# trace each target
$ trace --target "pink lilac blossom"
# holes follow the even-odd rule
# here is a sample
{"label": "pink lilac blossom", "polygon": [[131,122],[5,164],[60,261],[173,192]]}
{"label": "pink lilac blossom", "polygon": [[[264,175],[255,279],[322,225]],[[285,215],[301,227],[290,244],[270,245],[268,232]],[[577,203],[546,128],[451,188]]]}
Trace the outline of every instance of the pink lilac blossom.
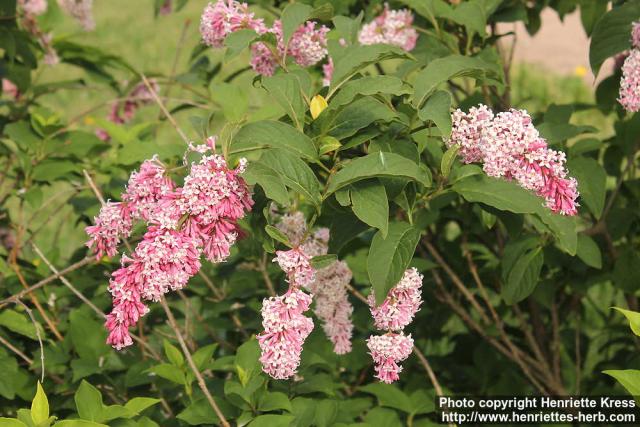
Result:
{"label": "pink lilac blossom", "polygon": [[28,14],[35,15],[40,15],[44,14],[47,10],[48,5],[46,0],[18,0],[18,6],[22,8],[23,12]]}
{"label": "pink lilac blossom", "polygon": [[369,23],[363,26],[358,36],[359,42],[364,45],[381,44],[388,44],[400,47],[406,51],[410,51],[414,49],[417,41],[418,35],[417,31],[412,27],[414,16],[408,9],[396,10],[390,10],[388,4],[385,3],[384,12]]}
{"label": "pink lilac blossom", "polygon": [[546,206],[554,212],[566,215],[577,215],[577,181],[569,176],[565,166],[566,158],[564,153],[550,149],[533,125],[531,118],[526,111],[513,109],[509,111],[498,113],[495,117],[487,107],[481,105],[466,114],[458,110],[453,113],[453,127],[451,139],[446,142],[448,146],[459,145],[463,163],[482,162],[484,171],[488,176],[516,181],[522,187],[532,191],[545,199]]}
{"label": "pink lilac blossom", "polygon": [[[253,204],[249,190],[244,180],[238,175],[245,170],[246,160],[241,160],[238,168],[231,170],[221,156],[209,155],[205,152],[200,161],[192,163],[190,173],[185,179],[183,187],[174,188],[174,184],[166,177],[164,168],[155,158],[145,161],[138,172],[133,172],[123,197],[123,202],[105,204],[94,226],[86,228],[91,237],[89,246],[95,245],[99,258],[102,254],[115,255],[119,239],[131,233],[131,219],[145,219],[148,223],[148,229],[130,257],[123,255],[121,268],[113,272],[109,289],[113,297],[113,310],[108,316],[105,324],[109,332],[108,343],[120,350],[132,343],[128,330],[148,311],[142,300],[157,301],[167,292],[183,288],[200,269],[200,258],[203,253],[212,261],[219,262],[225,259],[237,236],[237,221],[244,216]],[[209,147],[215,144],[215,140],[210,138],[206,141]]]}
{"label": "pink lilac blossom", "polygon": [[633,22],[632,24],[631,39],[631,43],[633,48],[640,48],[640,21],[636,22]]}
{"label": "pink lilac blossom", "polygon": [[323,65],[323,86],[330,86],[331,81],[332,79],[334,68],[334,64],[332,58],[329,57],[328,62],[324,64]]}
{"label": "pink lilac blossom", "polygon": [[86,32],[95,29],[95,22],[93,16],[93,0],[58,0],[58,3],[63,10],[77,21]]}
{"label": "pink lilac blossom", "polygon": [[411,322],[418,311],[422,302],[421,292],[423,276],[414,268],[406,270],[400,282],[389,291],[386,298],[380,305],[376,305],[375,296],[373,290],[368,297],[368,302],[376,329],[390,331],[398,331],[403,329]]}
{"label": "pink lilac blossom", "polygon": [[273,262],[277,262],[280,267],[288,277],[289,283],[293,285],[306,286],[313,282],[315,279],[315,270],[310,263],[311,257],[299,247],[286,251],[276,251],[276,257]]}
{"label": "pink lilac blossom", "polygon": [[253,13],[249,12],[247,4],[232,0],[218,0],[217,2],[208,4],[205,8],[201,17],[200,28],[200,32],[204,43],[215,48],[219,48],[223,46],[224,40],[229,34],[242,29],[251,29],[255,31],[259,34],[266,32],[266,28],[262,19],[255,18]]}
{"label": "pink lilac blossom", "polygon": [[308,21],[300,26],[292,36],[286,51],[294,60],[297,64],[303,67],[313,66],[322,60],[328,54],[327,45],[327,34],[329,30],[324,24],[320,28],[316,29],[316,23],[312,21]]}
{"label": "pink lilac blossom", "polygon": [[313,320],[303,315],[309,308],[313,298],[296,287],[291,287],[284,295],[270,298],[263,300],[262,313],[264,331],[257,336],[261,352],[260,361],[263,367],[263,371],[275,379],[287,379],[296,374],[299,365],[304,342],[313,329]]}
{"label": "pink lilac blossom", "polygon": [[408,358],[412,351],[413,347],[413,340],[410,335],[406,336],[402,333],[388,333],[381,336],[371,336],[367,341],[367,345],[375,364],[376,377],[381,381],[389,384],[399,380],[399,373],[402,372],[402,367],[398,364]]}
{"label": "pink lilac blossom", "polygon": [[20,97],[20,93],[18,88],[14,83],[7,79],[0,79],[2,83],[2,93],[4,93],[15,99],[17,99]]}
{"label": "pink lilac blossom", "polygon": [[618,100],[625,110],[631,112],[636,112],[640,111],[640,49],[632,49],[622,66],[622,76],[620,84],[619,95]]}

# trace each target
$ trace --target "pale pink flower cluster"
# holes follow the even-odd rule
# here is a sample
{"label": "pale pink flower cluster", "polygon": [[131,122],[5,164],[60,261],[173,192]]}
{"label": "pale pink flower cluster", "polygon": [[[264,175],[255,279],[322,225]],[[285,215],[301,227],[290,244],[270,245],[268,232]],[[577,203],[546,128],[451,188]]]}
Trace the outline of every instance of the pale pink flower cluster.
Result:
{"label": "pale pink flower cluster", "polygon": [[513,109],[494,115],[484,104],[471,109],[468,114],[458,110],[452,114],[453,127],[451,138],[446,141],[448,147],[459,145],[461,158],[465,163],[482,162],[484,171],[490,176],[516,181],[519,185],[545,199],[546,206],[554,212],[566,215],[577,215],[577,181],[569,176],[565,167],[566,153],[550,149],[533,125],[531,118],[526,111]]}
{"label": "pale pink flower cluster", "polygon": [[307,286],[315,280],[315,270],[310,263],[311,257],[300,247],[299,247],[286,251],[276,251],[276,257],[274,260],[286,274],[288,278],[288,280],[292,285]]}
{"label": "pale pink flower cluster", "polygon": [[232,0],[219,0],[214,3],[208,3],[203,12],[200,24],[200,32],[204,43],[210,46],[218,48],[223,47],[224,40],[229,34],[242,29],[251,29],[255,31],[259,34],[266,32],[266,27],[262,19],[255,18],[253,13],[249,12],[247,4]]}
{"label": "pale pink flower cluster", "polygon": [[627,112],[636,112],[640,111],[640,22],[634,22],[632,25],[632,32],[631,41],[633,47],[624,60],[622,67],[622,75],[620,85],[618,101]]}
{"label": "pale pink flower cluster", "polygon": [[58,3],[63,10],[77,21],[86,32],[95,29],[95,22],[93,16],[93,0],[58,0]]}
{"label": "pale pink flower cluster", "polygon": [[253,204],[249,190],[244,180],[238,175],[244,171],[247,162],[241,160],[239,168],[229,169],[222,156],[204,154],[199,161],[193,162],[182,187],[178,187],[167,177],[164,167],[155,159],[145,161],[138,172],[132,174],[121,202],[105,204],[96,220],[96,224],[86,228],[92,239],[87,244],[94,247],[98,258],[105,254],[112,256],[116,254],[119,240],[131,234],[132,221],[140,219],[147,221],[148,229],[130,257],[123,255],[121,268],[112,273],[109,289],[113,298],[113,311],[107,316],[106,326],[109,331],[108,343],[118,349],[130,345],[132,341],[128,331],[148,310],[141,300],[157,301],[167,292],[183,288],[191,277],[199,271],[201,254],[215,262],[222,262],[229,256],[230,248],[237,238],[237,221],[244,216]]}
{"label": "pale pink flower cluster", "polygon": [[[316,302],[314,312],[323,323],[323,330],[334,345],[334,351],[338,354],[345,354],[350,352],[352,348],[351,341],[353,326],[351,319],[353,308],[348,299],[347,287],[352,277],[352,272],[344,261],[335,261],[330,265],[315,272],[315,279],[305,286],[313,295]],[[283,215],[276,226],[289,238],[293,245],[299,245],[304,252],[310,256],[326,255],[328,251],[329,233],[328,228],[320,228],[303,241],[304,237],[307,233],[307,223],[301,211],[296,213]]]}
{"label": "pale pink flower cluster", "polygon": [[398,364],[409,356],[412,350],[413,342],[411,336],[404,336],[403,329],[411,322],[418,311],[422,302],[421,293],[423,276],[414,268],[407,269],[399,282],[390,290],[382,304],[376,305],[375,295],[373,289],[367,300],[377,329],[388,332],[381,336],[372,336],[368,339],[367,344],[375,364],[376,377],[387,384],[398,380],[402,367]]}
{"label": "pale pink flower cluster", "polygon": [[0,79],[2,83],[2,93],[7,95],[17,100],[20,96],[20,92],[18,88],[14,83],[7,79]]}
{"label": "pale pink flower cluster", "polygon": [[[113,102],[110,107],[107,116],[107,120],[116,124],[122,124],[130,122],[135,116],[138,109],[153,102],[153,96],[151,92],[143,82],[140,82],[132,89],[124,100]],[[97,129],[96,134],[102,141],[108,141],[111,137],[105,129]],[[159,93],[159,86],[154,78],[149,80],[149,82],[154,92]]]}
{"label": "pale pink flower cluster", "polygon": [[399,375],[402,371],[402,367],[398,364],[407,359],[413,350],[413,340],[411,335],[406,336],[402,333],[389,333],[379,336],[370,336],[367,341],[367,345],[375,364],[376,377],[381,381],[389,384],[399,380]]}
{"label": "pale pink flower cluster", "polygon": [[390,10],[388,4],[385,3],[384,11],[370,23],[363,25],[358,37],[359,42],[364,45],[383,44],[388,44],[400,47],[406,51],[410,51],[415,48],[418,37],[418,32],[412,27],[414,16],[408,9],[396,10]]}
{"label": "pale pink flower cluster", "polygon": [[332,58],[329,57],[329,59],[327,63],[323,64],[323,86],[330,86],[334,70],[334,64]]}
{"label": "pale pink flower cluster", "polygon": [[34,15],[40,15],[44,14],[47,10],[48,5],[47,0],[19,0],[18,5],[24,13]]}

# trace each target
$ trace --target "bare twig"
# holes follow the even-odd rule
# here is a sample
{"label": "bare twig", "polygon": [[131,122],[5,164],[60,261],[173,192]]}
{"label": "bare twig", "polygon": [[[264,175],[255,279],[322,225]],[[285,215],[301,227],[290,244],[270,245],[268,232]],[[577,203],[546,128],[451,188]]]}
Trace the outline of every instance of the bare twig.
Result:
{"label": "bare twig", "polygon": [[20,350],[14,346],[10,342],[0,335],[0,344],[2,344],[22,359],[29,365],[33,364],[33,360],[26,355]]}
{"label": "bare twig", "polygon": [[181,129],[173,117],[167,109],[162,101],[158,96],[156,92],[153,88],[144,74],[141,74],[141,77],[145,85],[158,105],[162,112],[186,144],[188,145],[190,142],[189,138],[186,135]]}
{"label": "bare twig", "polygon": [[231,427],[210,393],[202,376],[195,364],[193,360],[190,352],[178,327],[174,317],[164,298],[161,298],[160,302],[167,316],[169,326],[172,328],[177,338],[181,348],[190,367],[197,380],[198,385],[204,394],[208,402],[216,414],[222,425],[226,427]]}
{"label": "bare twig", "polygon": [[106,203],[105,200],[102,194],[89,174],[86,169],[83,169],[83,173],[87,182],[100,202],[103,207]]}
{"label": "bare twig", "polygon": [[43,344],[42,338],[40,333],[40,329],[34,317],[31,309],[25,304],[20,300],[16,300],[16,304],[20,305],[24,308],[28,315],[33,325],[35,330],[36,336],[38,340],[40,348],[41,374],[41,382],[45,381],[44,380],[45,372],[45,360]]}
{"label": "bare twig", "polygon": [[264,281],[271,296],[275,296],[276,292],[273,283],[270,278],[267,269],[267,256],[268,255],[264,254],[260,264],[259,269],[263,278]]}

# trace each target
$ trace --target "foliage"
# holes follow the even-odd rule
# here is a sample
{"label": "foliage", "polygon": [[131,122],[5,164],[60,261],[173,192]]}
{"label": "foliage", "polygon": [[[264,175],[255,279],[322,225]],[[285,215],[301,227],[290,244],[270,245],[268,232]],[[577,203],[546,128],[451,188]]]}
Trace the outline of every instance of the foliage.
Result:
{"label": "foliage", "polygon": [[[390,2],[391,8],[411,7],[420,36],[411,53],[390,45],[357,45],[357,31],[383,10],[383,2],[354,0],[253,1],[250,8],[269,22],[282,17],[285,40],[307,19],[316,19],[331,28],[328,37],[335,70],[328,86],[322,86],[322,66],[303,68],[290,60],[271,77],[256,75],[247,65],[255,32],[243,30],[226,39],[226,51],[203,47],[197,32],[185,23],[174,55],[165,71],[150,60],[153,50],[137,49],[133,59],[99,46],[97,38],[77,32],[53,1],[36,22],[42,33],[53,31],[52,45],[62,62],[52,67],[44,63],[47,52],[40,36],[25,26],[15,0],[0,0],[0,78],[14,83],[19,94],[3,93],[0,102],[0,369],[0,426],[166,426],[222,424],[214,406],[233,424],[254,426],[429,425],[435,422],[435,395],[615,394],[640,391],[636,343],[624,324],[622,313],[638,334],[638,238],[640,190],[637,163],[640,118],[617,105],[620,70],[601,80],[593,95],[562,96],[560,105],[534,93],[526,71],[514,78],[498,23],[520,21],[534,34],[545,6],[562,16],[578,9],[590,38],[592,70],[605,77],[604,60],[630,48],[631,22],[640,19],[640,2],[578,1],[473,0],[458,2],[405,0]],[[95,259],[88,253],[84,228],[92,223],[104,199],[119,200],[130,172],[155,153],[176,178],[181,176],[185,145],[173,125],[199,145],[210,135],[218,135],[218,151],[234,167],[241,156],[250,161],[244,177],[253,187],[255,206],[239,224],[244,234],[225,263],[203,261],[202,274],[193,277],[186,288],[166,298],[173,319],[155,303],[134,331],[141,341],[120,352],[107,346],[103,314],[111,310],[107,275],[119,266],[119,257]],[[354,307],[353,352],[337,356],[317,323],[305,344],[298,375],[290,381],[273,380],[261,371],[256,334],[261,331],[261,300],[287,289],[285,277],[272,261],[273,253],[292,244],[272,220],[272,202],[285,212],[302,211],[312,224],[330,228],[329,255],[312,260],[316,269],[342,259],[353,272],[350,299]],[[462,164],[457,147],[447,149],[444,140],[452,133],[451,109],[467,109],[482,102],[499,111],[527,106],[537,128],[553,148],[567,153],[569,174],[577,179],[581,206],[575,218],[551,213],[537,196],[511,182],[487,177],[477,165]],[[423,307],[409,327],[416,346],[396,384],[378,383],[365,341],[374,329],[365,299],[373,288],[379,303],[410,266],[424,274]],[[166,115],[152,98],[140,103],[135,118],[123,124],[103,119],[114,102],[122,102],[141,83],[142,75],[154,80]],[[174,1],[174,16],[162,16],[162,1],[146,2],[142,12],[155,19],[154,34],[161,33],[166,22],[197,20],[206,1]],[[101,27],[100,13],[96,13],[98,33],[110,37],[119,29]],[[98,138],[96,131],[107,132],[110,140]],[[276,37],[260,36],[266,44]],[[584,120],[592,112],[599,120]]]}

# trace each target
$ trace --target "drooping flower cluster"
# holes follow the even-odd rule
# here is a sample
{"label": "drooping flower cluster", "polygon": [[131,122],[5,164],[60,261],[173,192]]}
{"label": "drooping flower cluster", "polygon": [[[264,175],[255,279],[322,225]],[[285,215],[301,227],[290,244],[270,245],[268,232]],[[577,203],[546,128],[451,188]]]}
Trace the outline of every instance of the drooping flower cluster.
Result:
{"label": "drooping flower cluster", "polygon": [[618,100],[625,110],[631,112],[636,112],[640,111],[640,22],[633,22],[631,37],[632,49],[626,57],[622,66],[622,75],[620,83],[619,96]]}
{"label": "drooping flower cluster", "polygon": [[237,238],[237,222],[251,207],[253,203],[248,187],[239,174],[244,171],[245,162],[241,160],[239,168],[230,169],[220,155],[209,155],[205,152],[201,159],[193,162],[182,187],[178,187],[167,177],[165,167],[155,158],[144,162],[139,171],[132,174],[121,202],[110,202],[104,205],[93,226],[87,227],[87,232],[91,237],[88,246],[93,247],[97,257],[116,254],[119,240],[130,235],[133,221],[144,220],[149,226],[131,256],[122,255],[121,268],[113,272],[109,287],[113,300],[113,310],[107,317],[106,326],[109,331],[108,343],[118,349],[128,346],[132,341],[128,331],[148,310],[142,301],[157,301],[167,292],[183,288],[192,276],[199,272],[201,254],[215,262],[221,262],[229,256],[230,248]]}
{"label": "drooping flower cluster", "polygon": [[24,13],[34,15],[40,15],[44,14],[47,10],[48,5],[47,0],[19,0],[18,5]]}
{"label": "drooping flower cluster", "polygon": [[414,50],[418,37],[417,31],[412,27],[414,16],[408,9],[396,10],[390,10],[388,4],[385,3],[384,11],[371,22],[363,26],[358,36],[359,42],[364,45],[383,44],[388,44],[400,47],[406,51]]}
{"label": "drooping flower cluster", "polygon": [[225,39],[229,34],[242,29],[250,29],[261,35],[269,33],[274,35],[276,40],[275,46],[271,46],[261,40],[251,44],[251,66],[257,73],[267,76],[273,75],[279,64],[283,62],[286,56],[291,57],[296,64],[305,67],[313,66],[322,60],[327,54],[327,34],[329,29],[324,26],[316,29],[316,22],[308,21],[301,25],[293,34],[287,46],[284,43],[281,21],[276,20],[270,28],[265,25],[263,20],[255,17],[248,9],[248,5],[234,0],[219,0],[215,3],[210,3],[206,6],[201,18],[200,32],[204,43],[215,48],[223,48]]}
{"label": "drooping flower cluster", "polygon": [[399,282],[390,290],[382,304],[377,306],[373,289],[368,298],[368,303],[377,329],[388,332],[381,336],[372,336],[368,339],[367,344],[375,364],[376,377],[387,384],[398,380],[402,367],[398,364],[409,356],[413,347],[413,342],[411,335],[405,336],[402,330],[411,322],[418,311],[422,302],[421,293],[423,276],[414,268],[407,269]]}
{"label": "drooping flower cluster", "polygon": [[[335,261],[328,266],[315,272],[315,279],[305,286],[314,295],[315,305],[314,312],[323,323],[323,330],[334,345],[334,351],[338,354],[345,354],[350,352],[352,347],[351,340],[353,325],[351,318],[353,308],[348,299],[347,287],[352,277],[352,272],[344,261]],[[303,251],[310,256],[326,255],[328,251],[329,233],[328,228],[320,228],[303,241],[304,237],[307,233],[307,226],[304,216],[300,211],[295,213],[283,215],[277,226],[289,239],[295,245],[300,245]]]}
{"label": "drooping flower cluster", "polygon": [[484,104],[470,109],[469,114],[458,110],[452,114],[453,127],[451,138],[446,141],[448,146],[459,145],[461,158],[465,163],[482,162],[484,172],[493,177],[514,180],[522,187],[532,191],[545,199],[547,207],[556,213],[567,215],[577,215],[577,181],[569,176],[565,167],[566,153],[550,149],[533,125],[531,118],[526,111],[513,109],[495,115]]}
{"label": "drooping flower cluster", "polygon": [[93,16],[93,0],[58,0],[58,3],[63,10],[77,21],[86,32],[95,29],[95,22]]}
{"label": "drooping flower cluster", "polygon": [[[138,109],[153,102],[153,96],[151,92],[143,82],[140,82],[132,89],[124,100],[112,102],[107,115],[107,120],[116,124],[122,124],[130,122],[134,117]],[[99,138],[105,141],[109,140],[110,136],[106,130],[102,129],[97,129],[96,134]],[[150,79],[149,82],[154,92],[158,93],[160,89],[155,79]]]}

